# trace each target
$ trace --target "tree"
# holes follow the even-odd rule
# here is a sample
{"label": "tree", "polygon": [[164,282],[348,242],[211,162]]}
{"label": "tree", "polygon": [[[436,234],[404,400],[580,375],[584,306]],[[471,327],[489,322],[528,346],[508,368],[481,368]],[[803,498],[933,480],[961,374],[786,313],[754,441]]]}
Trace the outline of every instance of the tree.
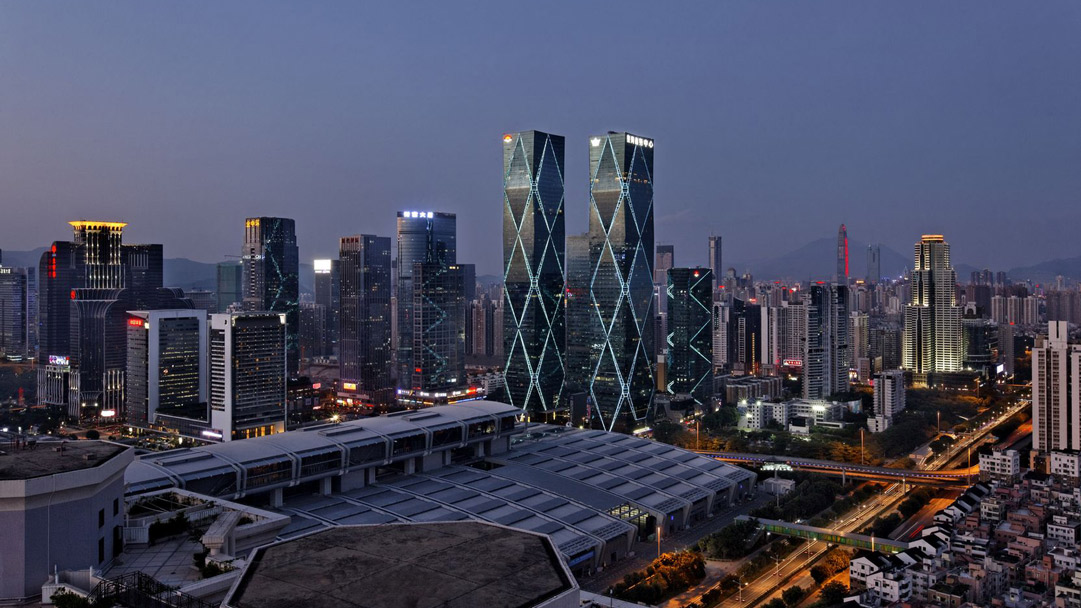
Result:
{"label": "tree", "polygon": [[826,606],[831,606],[841,604],[849,591],[846,586],[839,582],[833,581],[823,587],[820,594],[820,602]]}
{"label": "tree", "polygon": [[91,440],[96,440],[100,439],[100,432],[94,429],[91,429],[85,432],[86,439]]}
{"label": "tree", "polygon": [[764,608],[788,608],[788,605],[780,598],[775,598],[764,605]]}
{"label": "tree", "polygon": [[804,596],[805,592],[800,586],[793,586],[786,589],[782,592],[782,599],[785,605],[790,608],[793,608],[798,605],[800,601]]}

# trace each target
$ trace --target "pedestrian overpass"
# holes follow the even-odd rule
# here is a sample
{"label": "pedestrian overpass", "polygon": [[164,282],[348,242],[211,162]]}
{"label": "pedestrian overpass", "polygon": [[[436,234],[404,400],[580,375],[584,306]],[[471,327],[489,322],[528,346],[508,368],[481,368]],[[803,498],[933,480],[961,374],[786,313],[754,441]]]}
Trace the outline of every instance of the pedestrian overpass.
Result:
{"label": "pedestrian overpass", "polygon": [[762,530],[774,534],[814,541],[821,541],[837,545],[844,545],[863,550],[892,554],[901,552],[909,548],[910,544],[906,542],[833,530],[778,520],[762,519],[742,515],[736,518],[737,521],[756,521]]}
{"label": "pedestrian overpass", "polygon": [[908,484],[927,485],[967,486],[974,482],[980,473],[978,465],[962,469],[932,471],[882,467],[834,461],[800,458],[784,455],[754,454],[695,450],[696,453],[724,462],[754,466],[772,465],[787,465],[793,469],[869,480],[903,482]]}

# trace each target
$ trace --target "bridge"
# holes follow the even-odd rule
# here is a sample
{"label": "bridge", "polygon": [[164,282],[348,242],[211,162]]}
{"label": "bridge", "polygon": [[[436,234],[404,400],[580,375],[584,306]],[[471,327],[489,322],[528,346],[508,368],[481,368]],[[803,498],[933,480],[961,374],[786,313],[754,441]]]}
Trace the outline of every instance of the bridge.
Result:
{"label": "bridge", "polygon": [[970,485],[979,475],[978,465],[960,469],[933,471],[882,467],[834,461],[799,458],[783,455],[752,454],[708,451],[696,451],[698,454],[729,463],[757,466],[768,465],[786,465],[794,469],[864,479],[883,481],[901,481],[921,485]]}
{"label": "bridge", "polygon": [[[758,524],[762,530],[774,534],[853,547],[859,549],[891,554],[900,552],[909,548],[910,544],[906,542],[870,536],[848,532],[844,532],[800,524],[796,524],[777,520],[757,519]],[[744,521],[756,519],[741,514],[735,519]]]}

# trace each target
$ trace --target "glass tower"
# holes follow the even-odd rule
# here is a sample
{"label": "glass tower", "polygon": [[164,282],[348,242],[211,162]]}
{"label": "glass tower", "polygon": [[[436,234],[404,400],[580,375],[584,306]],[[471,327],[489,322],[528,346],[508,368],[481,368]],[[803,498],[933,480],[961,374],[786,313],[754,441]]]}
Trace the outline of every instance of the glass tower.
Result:
{"label": "glass tower", "polygon": [[563,355],[565,349],[564,270],[565,227],[563,174],[565,141],[563,137],[535,131],[504,135],[504,204],[503,208],[504,316],[505,388],[508,403],[532,412],[551,411],[560,406],[565,374]]}
{"label": "glass tower", "polygon": [[387,405],[391,402],[394,386],[392,375],[391,344],[391,238],[368,235],[358,235],[340,238],[339,260],[335,264],[340,272],[340,348],[339,361],[342,391],[357,394],[379,405]]}
{"label": "glass tower", "polygon": [[566,390],[574,392],[586,392],[591,376],[590,357],[594,340],[594,329],[593,324],[596,318],[590,299],[591,268],[590,264],[589,233],[577,235],[569,235],[566,240],[566,296],[565,300],[566,318],[566,354],[565,358],[566,380]]}
{"label": "glass tower", "polygon": [[591,353],[591,371],[588,392],[593,401],[592,420],[607,430],[630,430],[646,425],[650,416],[655,387],[653,283],[654,230],[653,189],[653,140],[625,133],[610,133],[590,138],[590,263],[592,270],[590,293],[594,311],[597,334]]}
{"label": "glass tower", "polygon": [[287,366],[290,374],[296,374],[299,365],[299,261],[294,219],[269,217],[246,218],[244,247],[242,252],[243,268],[243,297],[246,310],[284,313],[286,321]]}
{"label": "glass tower", "polygon": [[668,325],[666,365],[667,386],[666,391],[671,394],[688,394],[700,405],[710,405],[713,391],[713,321],[712,308],[713,278],[710,270],[698,268],[670,268],[667,273]]}
{"label": "glass tower", "polygon": [[[339,331],[340,299],[340,261],[329,259],[317,259],[313,261],[314,279],[315,303],[324,307],[325,311],[325,352],[319,354],[329,356],[334,354],[338,351]],[[389,244],[388,246],[388,270],[389,274]]]}
{"label": "glass tower", "polygon": [[396,299],[397,307],[397,359],[399,367],[398,382],[401,387],[410,389],[415,368],[413,351],[415,322],[414,313],[414,271],[417,264],[423,264],[432,259],[449,266],[456,264],[456,214],[425,211],[398,211],[397,216],[397,259],[396,263],[397,283]]}

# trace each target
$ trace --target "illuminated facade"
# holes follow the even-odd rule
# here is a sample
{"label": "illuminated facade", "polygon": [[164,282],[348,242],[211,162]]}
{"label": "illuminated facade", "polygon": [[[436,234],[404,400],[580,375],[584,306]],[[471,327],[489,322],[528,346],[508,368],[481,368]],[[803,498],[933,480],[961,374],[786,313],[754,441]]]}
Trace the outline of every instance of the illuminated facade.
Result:
{"label": "illuminated facade", "polygon": [[666,392],[673,395],[688,393],[698,405],[711,405],[713,393],[713,278],[710,269],[694,268],[670,268],[667,273],[668,324],[666,364]]}
{"label": "illuminated facade", "polygon": [[507,403],[531,412],[552,411],[560,406],[565,377],[563,354],[566,348],[564,258],[565,234],[563,173],[565,142],[563,137],[535,131],[504,135],[503,261],[504,265],[504,372]]}
{"label": "illuminated facade", "polygon": [[226,441],[249,438],[284,432],[286,417],[287,372],[286,359],[287,319],[284,313],[247,312],[213,314],[210,318],[209,341],[209,378],[210,428],[203,438]]}
{"label": "illuminated facade", "polygon": [[154,426],[158,413],[207,421],[206,369],[207,343],[207,316],[204,310],[179,310],[130,311],[127,326],[127,357],[125,422],[147,429]]}
{"label": "illuminated facade", "polygon": [[414,270],[416,264],[425,262],[438,250],[442,251],[442,258],[447,265],[456,264],[456,216],[451,213],[420,211],[398,211],[397,216],[396,300],[396,320],[397,336],[396,345],[398,368],[398,382],[400,388],[410,388],[414,367],[413,362],[414,330],[416,325],[414,317]]}
{"label": "illuminated facade", "polygon": [[368,235],[357,235],[340,238],[338,267],[340,274],[340,299],[339,368],[342,391],[371,403],[383,405],[391,403],[395,389],[392,375],[391,334],[391,238]]}
{"label": "illuminated facade", "polygon": [[942,235],[924,235],[914,248],[915,264],[911,279],[911,302],[905,306],[902,348],[902,362],[903,368],[916,374],[914,381],[918,384],[924,383],[926,374],[938,372],[953,372],[962,370],[961,311],[956,302],[956,275],[950,264],[950,250]]}
{"label": "illuminated facade", "polygon": [[242,293],[245,311],[254,311],[281,313],[285,315],[287,328],[287,355],[289,374],[295,374],[299,366],[299,261],[294,219],[271,217],[257,217],[245,219],[245,235],[242,253],[243,272],[242,283]]}
{"label": "illuminated facade", "polygon": [[653,187],[653,140],[625,133],[610,133],[590,138],[590,263],[592,271],[590,294],[594,309],[596,334],[590,358],[591,370],[588,391],[593,403],[591,423],[607,429],[631,430],[646,426],[651,415],[655,385],[653,283],[654,230]]}

